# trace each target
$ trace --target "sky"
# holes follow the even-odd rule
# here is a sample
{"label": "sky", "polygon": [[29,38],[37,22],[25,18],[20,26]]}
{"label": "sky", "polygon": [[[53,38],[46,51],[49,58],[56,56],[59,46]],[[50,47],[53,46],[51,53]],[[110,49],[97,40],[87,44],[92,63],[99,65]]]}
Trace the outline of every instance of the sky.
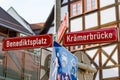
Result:
{"label": "sky", "polygon": [[29,23],[36,23],[45,22],[49,15],[51,11],[55,1],[53,0],[0,0],[0,7],[1,7],[6,11],[11,7],[13,7],[21,17],[22,17]]}

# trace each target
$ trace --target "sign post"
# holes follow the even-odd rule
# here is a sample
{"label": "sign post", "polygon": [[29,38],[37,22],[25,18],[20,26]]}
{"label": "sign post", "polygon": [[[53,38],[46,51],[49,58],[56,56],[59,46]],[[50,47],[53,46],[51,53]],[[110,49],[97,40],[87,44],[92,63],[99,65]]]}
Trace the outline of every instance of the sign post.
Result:
{"label": "sign post", "polygon": [[78,66],[78,61],[77,57],[76,57],[71,53],[63,47],[61,46],[56,42],[54,42],[54,47],[51,61],[50,72],[50,80],[77,80],[77,76]]}
{"label": "sign post", "polygon": [[32,36],[20,37],[10,38],[6,38],[3,43],[3,50],[13,50],[20,49],[33,48],[37,48],[42,47],[40,48],[48,47],[52,47],[52,41],[53,43],[52,39],[53,41],[52,36],[52,34],[46,34],[44,35]]}

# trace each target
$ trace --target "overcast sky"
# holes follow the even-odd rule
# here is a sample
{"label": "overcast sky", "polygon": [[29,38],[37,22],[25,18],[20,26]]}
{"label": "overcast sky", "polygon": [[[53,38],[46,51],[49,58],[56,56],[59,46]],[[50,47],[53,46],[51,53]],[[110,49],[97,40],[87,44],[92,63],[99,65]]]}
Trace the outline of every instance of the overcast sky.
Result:
{"label": "overcast sky", "polygon": [[23,17],[26,21],[30,23],[34,23],[45,22],[50,13],[51,10],[54,4],[54,0],[0,0],[0,7],[1,7],[5,10],[7,11],[10,7],[12,7],[16,10],[19,15]]}

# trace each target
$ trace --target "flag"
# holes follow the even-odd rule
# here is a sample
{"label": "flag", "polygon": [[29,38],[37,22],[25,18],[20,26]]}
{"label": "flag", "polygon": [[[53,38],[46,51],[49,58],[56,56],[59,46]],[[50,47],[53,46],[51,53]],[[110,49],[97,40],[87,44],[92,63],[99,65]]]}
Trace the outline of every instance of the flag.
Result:
{"label": "flag", "polygon": [[71,53],[65,48],[60,45],[56,42],[54,42],[54,45],[53,52],[51,60],[50,73],[50,78],[48,79],[53,80],[77,80],[78,65],[78,60],[76,56],[75,56]]}

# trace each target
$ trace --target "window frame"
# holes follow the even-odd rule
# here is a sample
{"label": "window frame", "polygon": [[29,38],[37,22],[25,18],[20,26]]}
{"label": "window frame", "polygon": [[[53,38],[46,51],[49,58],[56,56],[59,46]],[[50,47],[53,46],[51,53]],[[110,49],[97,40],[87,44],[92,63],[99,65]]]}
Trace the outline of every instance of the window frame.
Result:
{"label": "window frame", "polygon": [[95,8],[92,8],[92,0],[90,0],[90,10],[87,10],[87,0],[85,0],[84,3],[84,11],[85,13],[96,10],[97,8],[98,10],[98,0],[95,0]]}
{"label": "window frame", "polygon": [[24,74],[25,80],[31,80],[32,76],[31,74],[26,73]]}
{"label": "window frame", "polygon": [[[83,49],[83,45],[75,45],[77,46],[72,46],[70,47],[70,51],[82,50]],[[80,47],[79,48],[79,46],[80,46]]]}
{"label": "window frame", "polygon": [[0,32],[0,37],[3,37],[1,38],[3,39],[0,38],[0,42],[3,42],[4,38],[6,38],[8,36]]}
{"label": "window frame", "polygon": [[[83,1],[81,0],[77,1],[76,1],[70,4],[70,17],[73,17],[83,14]],[[74,14],[73,11],[73,5],[77,6],[76,7],[76,13],[77,14],[73,15]],[[80,2],[80,8],[81,10],[79,14],[78,11],[79,13],[78,9],[79,11],[78,5]]]}
{"label": "window frame", "polygon": [[0,59],[0,65],[3,65],[3,59]]}

